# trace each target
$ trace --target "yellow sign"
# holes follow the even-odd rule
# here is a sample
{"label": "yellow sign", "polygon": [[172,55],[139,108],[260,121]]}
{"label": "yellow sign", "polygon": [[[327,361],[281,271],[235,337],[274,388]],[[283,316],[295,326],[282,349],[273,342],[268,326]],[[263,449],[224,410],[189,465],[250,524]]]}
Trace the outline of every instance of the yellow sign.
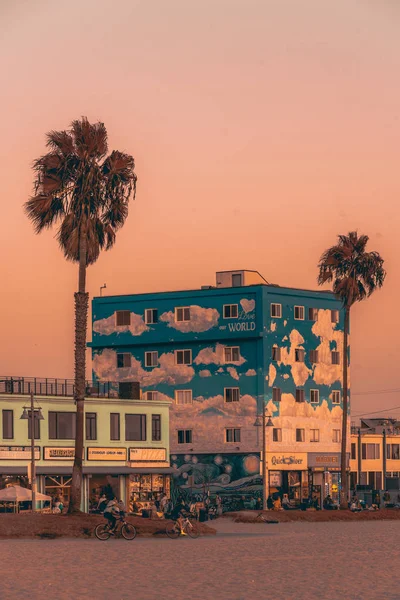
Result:
{"label": "yellow sign", "polygon": [[127,448],[99,448],[89,447],[87,450],[87,461],[127,461]]}
{"label": "yellow sign", "polygon": [[278,452],[267,452],[267,463],[268,469],[277,471],[284,470],[288,471],[305,470],[307,469],[307,453],[300,453]]}
{"label": "yellow sign", "polygon": [[336,484],[332,484],[331,488],[333,493],[334,491],[335,493],[338,492],[338,485]]}
{"label": "yellow sign", "polygon": [[166,448],[129,448],[129,460],[136,463],[139,462],[162,462],[167,461]]}
{"label": "yellow sign", "polygon": [[74,460],[75,454],[75,447],[44,447],[44,460]]}

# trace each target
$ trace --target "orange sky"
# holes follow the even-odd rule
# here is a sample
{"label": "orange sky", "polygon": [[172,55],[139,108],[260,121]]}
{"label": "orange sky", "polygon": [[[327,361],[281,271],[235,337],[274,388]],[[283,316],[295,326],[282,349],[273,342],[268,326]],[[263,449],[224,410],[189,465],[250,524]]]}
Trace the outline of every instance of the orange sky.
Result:
{"label": "orange sky", "polygon": [[353,411],[360,412],[400,405],[400,393],[363,395],[365,391],[400,389],[399,242],[400,37],[400,6],[397,0],[336,0],[330,3],[319,0],[106,0],[55,2],[48,0],[0,2],[1,110],[0,165],[1,187],[0,214],[0,276],[1,286],[0,373],[6,375],[73,377],[73,298],[77,277],[77,267],[66,263],[51,232],[36,237],[21,207],[32,191],[31,161],[45,151],[45,131],[64,128],[81,115],[106,122],[111,146],[135,155],[139,180],[137,198],[114,249],[103,255],[87,275],[91,297],[105,281],[110,294],[191,288],[214,283],[215,270],[246,268],[259,270],[269,282],[298,287],[316,287],[316,264],[323,249],[334,242],[336,234],[356,229],[371,236],[370,246],[385,257],[388,274],[384,290],[352,312],[352,375]]}

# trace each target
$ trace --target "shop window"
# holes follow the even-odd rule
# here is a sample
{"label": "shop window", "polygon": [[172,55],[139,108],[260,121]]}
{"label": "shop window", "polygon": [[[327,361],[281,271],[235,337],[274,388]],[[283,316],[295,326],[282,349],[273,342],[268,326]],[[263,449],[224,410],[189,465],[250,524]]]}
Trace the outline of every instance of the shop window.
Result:
{"label": "shop window", "polygon": [[62,502],[64,506],[68,506],[70,498],[71,476],[45,476],[45,494],[51,496],[54,502],[58,500]]}
{"label": "shop window", "polygon": [[340,353],[337,351],[332,351],[331,354],[331,361],[332,365],[340,365]]}
{"label": "shop window", "polygon": [[86,413],[85,417],[86,423],[86,440],[91,440],[89,441],[97,440],[97,414],[95,413]]}
{"label": "shop window", "polygon": [[161,415],[157,414],[153,414],[152,417],[152,441],[161,441]]}
{"label": "shop window", "polygon": [[309,308],[308,311],[308,319],[311,321],[316,321],[318,317],[318,309],[316,308]]}
{"label": "shop window", "polygon": [[310,362],[313,364],[317,364],[319,361],[319,355],[318,350],[310,350],[309,355]]}
{"label": "shop window", "polygon": [[128,495],[129,510],[132,512],[136,512],[144,508],[151,508],[150,502],[164,491],[170,498],[170,486],[169,477],[158,474],[145,474],[141,475],[137,474],[132,474],[129,476],[128,489]]}
{"label": "shop window", "polygon": [[282,305],[280,304],[275,303],[271,303],[270,308],[270,313],[272,318],[281,318],[282,316]]}
{"label": "shop window", "polygon": [[379,444],[367,443],[363,443],[362,446],[362,459],[368,459],[366,460],[376,459],[380,459],[380,446]]}
{"label": "shop window", "polygon": [[241,430],[238,428],[228,428],[226,429],[225,430],[225,441],[228,443],[237,442],[238,444],[241,440]]}
{"label": "shop window", "polygon": [[146,441],[146,414],[125,414],[125,437],[126,441]]}
{"label": "shop window", "polygon": [[304,362],[305,355],[305,351],[304,349],[296,348],[295,351],[295,362]]}
{"label": "shop window", "polygon": [[282,440],[282,429],[280,428],[273,428],[273,442],[281,442]]}
{"label": "shop window", "polygon": [[191,444],[192,442],[192,430],[178,430],[177,434],[178,440],[178,444]]}
{"label": "shop window", "polygon": [[368,485],[373,489],[377,490],[381,490],[382,488],[382,473],[380,472],[368,472]]}
{"label": "shop window", "polygon": [[272,360],[279,361],[281,361],[281,348],[277,347],[278,346],[273,346],[272,349]]}
{"label": "shop window", "polygon": [[175,321],[178,322],[189,322],[190,320],[190,307],[178,307],[176,308],[175,309]]}
{"label": "shop window", "polygon": [[116,441],[120,440],[120,414],[118,413],[111,413],[110,416],[110,440]]}
{"label": "shop window", "polygon": [[234,387],[230,388],[224,388],[224,396],[225,402],[239,402],[240,398],[240,391],[238,387]]}
{"label": "shop window", "polygon": [[305,318],[305,313],[304,306],[295,306],[294,309],[294,319],[297,320],[304,320]]}
{"label": "shop window", "polygon": [[340,429],[333,429],[333,437],[332,439],[334,443],[340,443],[341,439],[341,434]]}
{"label": "shop window", "polygon": [[319,404],[319,390],[312,389],[311,391],[310,389],[310,402],[313,404]]}
{"label": "shop window", "polygon": [[116,311],[116,325],[117,327],[122,326],[130,326],[131,324],[131,315],[130,311],[122,310],[118,311]]}
{"label": "shop window", "polygon": [[13,410],[3,410],[2,413],[2,435],[3,439],[13,439],[14,435],[13,426]]}
{"label": "shop window", "polygon": [[156,324],[158,321],[158,310],[156,309],[146,309],[145,312],[145,323],[148,324]]}
{"label": "shop window", "polygon": [[281,388],[274,387],[272,391],[272,398],[273,402],[280,402],[281,400]]}
{"label": "shop window", "polygon": [[176,350],[175,353],[175,364],[178,365],[188,365],[192,364],[192,352],[189,348],[184,350]]}
{"label": "shop window", "polygon": [[[38,417],[38,413],[34,410],[34,439],[40,439],[40,421]],[[28,410],[28,415],[29,417],[27,422],[28,426],[28,439],[32,440],[32,425],[31,412],[32,411]]]}
{"label": "shop window", "polygon": [[334,309],[335,310],[331,310],[331,322],[334,323],[338,323],[339,321],[339,311]]}
{"label": "shop window", "polygon": [[158,351],[151,351],[149,352],[145,352],[145,366],[148,367],[156,367],[158,364]]}
{"label": "shop window", "polygon": [[117,368],[129,368],[131,367],[132,355],[129,353],[117,353]]}
{"label": "shop window", "polygon": [[225,363],[229,363],[236,362],[240,361],[240,351],[239,347],[225,347],[224,350],[224,357]]}
{"label": "shop window", "polygon": [[49,411],[48,415],[49,421],[49,439],[75,439],[76,427],[76,412],[59,412]]}
{"label": "shop window", "polygon": [[224,319],[233,318],[238,318],[238,305],[236,304],[229,304],[223,306],[223,317]]}
{"label": "shop window", "polygon": [[192,395],[192,390],[175,390],[175,400],[176,404],[182,405],[185,404],[192,404],[193,400]]}
{"label": "shop window", "polygon": [[356,443],[351,443],[351,458],[352,460],[356,460]]}
{"label": "shop window", "polygon": [[303,389],[296,388],[296,402],[297,402],[301,403],[305,401],[305,393]]}

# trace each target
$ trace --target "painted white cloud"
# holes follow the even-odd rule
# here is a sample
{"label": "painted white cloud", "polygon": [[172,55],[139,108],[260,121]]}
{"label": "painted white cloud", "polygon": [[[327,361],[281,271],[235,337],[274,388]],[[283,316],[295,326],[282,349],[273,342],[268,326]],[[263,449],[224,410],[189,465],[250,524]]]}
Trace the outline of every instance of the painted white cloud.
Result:
{"label": "painted white cloud", "polygon": [[277,327],[277,323],[276,322],[272,322],[271,325],[271,332],[275,332]]}
{"label": "painted white cloud", "polygon": [[246,314],[253,311],[255,308],[255,300],[253,299],[242,299],[241,298],[240,303],[243,309]]}
{"label": "painted white cloud", "polygon": [[158,385],[162,383],[170,385],[174,385],[187,383],[192,380],[195,374],[194,370],[191,366],[183,365],[176,365],[174,353],[168,353],[162,354],[159,358],[159,366],[150,370],[146,370],[142,368],[141,362],[136,359],[132,356],[131,363],[131,367],[117,368],[117,362],[116,351],[109,349],[105,349],[102,353],[95,356],[93,360],[93,369],[99,379],[105,381],[138,381],[142,387],[148,387]]}
{"label": "painted white cloud", "polygon": [[291,368],[292,377],[296,386],[299,387],[303,386],[312,373],[312,370],[308,368],[304,362],[295,362],[295,352],[296,348],[302,349],[303,347],[304,339],[298,331],[294,329],[291,332],[289,337],[291,346],[289,348],[285,347],[281,348],[281,363],[285,365],[289,365]]}
{"label": "painted white cloud", "polygon": [[184,322],[175,322],[175,313],[171,311],[163,313],[160,317],[160,321],[166,322],[168,326],[182,332],[204,332],[218,325],[219,313],[216,309],[210,308],[205,308],[195,305],[190,305],[190,321]]}
{"label": "painted white cloud", "polygon": [[275,366],[271,363],[269,367],[269,386],[272,387],[276,377],[276,370]]}
{"label": "painted white cloud", "polygon": [[237,380],[239,380],[239,376],[236,369],[233,367],[229,367],[228,366],[227,371],[231,376],[233,378]]}
{"label": "painted white cloud", "polygon": [[256,376],[256,371],[253,369],[248,369],[246,373],[245,372],[245,376]]}
{"label": "painted white cloud", "polygon": [[[215,348],[209,347],[203,349],[199,352],[193,362],[198,365],[202,364],[207,365],[213,364],[218,365],[222,365],[226,364],[225,359],[225,354],[224,350],[226,346],[221,344],[216,343]],[[239,361],[230,361],[229,364],[240,365],[247,361],[240,355]]]}
{"label": "painted white cloud", "polygon": [[131,324],[123,326],[116,326],[116,318],[114,313],[110,317],[94,321],[93,328],[94,332],[104,335],[109,335],[115,333],[121,333],[129,331],[132,335],[137,336],[141,335],[145,331],[150,330],[144,322],[143,317],[131,311],[130,316]]}
{"label": "painted white cloud", "polygon": [[210,371],[206,369],[204,370],[200,370],[199,372],[199,376],[203,378],[211,377],[212,376]]}

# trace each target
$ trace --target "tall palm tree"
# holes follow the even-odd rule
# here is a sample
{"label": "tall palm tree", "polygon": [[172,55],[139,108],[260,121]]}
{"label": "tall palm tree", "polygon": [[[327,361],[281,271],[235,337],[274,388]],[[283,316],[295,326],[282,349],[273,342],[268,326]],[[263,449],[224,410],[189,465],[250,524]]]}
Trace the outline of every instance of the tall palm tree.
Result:
{"label": "tall palm tree", "polygon": [[88,305],[88,294],[86,290],[86,268],[96,261],[102,249],[108,250],[115,244],[117,230],[125,223],[128,212],[128,204],[131,194],[135,197],[137,177],[134,170],[135,166],[133,157],[120,151],[113,151],[108,155],[107,132],[103,123],[90,124],[86,117],[72,122],[69,131],[52,131],[47,134],[48,153],[33,162],[33,168],[35,173],[34,194],[23,206],[37,233],[58,224],[57,239],[66,259],[79,264],[79,275],[78,290],[75,294],[75,378],[76,428],[75,453],[71,487],[70,513],[80,512],[84,429],[85,363]]}
{"label": "tall palm tree", "polygon": [[347,508],[348,495],[347,462],[346,449],[347,443],[348,405],[348,341],[350,317],[350,310],[354,303],[359,302],[367,298],[377,289],[382,287],[386,274],[383,265],[384,261],[377,251],[367,252],[366,248],[369,238],[365,235],[358,236],[358,232],[351,232],[347,235],[339,235],[337,244],[326,250],[320,258],[318,266],[319,271],[318,280],[319,285],[333,281],[333,291],[337,298],[342,302],[345,312],[343,344],[343,357],[342,361],[343,369],[343,407],[341,449],[341,485],[340,504],[341,508]]}

